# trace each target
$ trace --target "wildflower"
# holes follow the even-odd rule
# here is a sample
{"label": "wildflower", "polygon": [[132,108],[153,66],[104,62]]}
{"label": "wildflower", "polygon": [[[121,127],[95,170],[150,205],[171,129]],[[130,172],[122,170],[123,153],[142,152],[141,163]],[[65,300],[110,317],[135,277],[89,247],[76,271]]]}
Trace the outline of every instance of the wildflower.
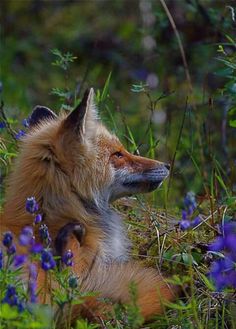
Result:
{"label": "wildflower", "polygon": [[4,246],[8,248],[12,245],[13,237],[11,232],[5,232],[3,236],[3,238],[2,242]]}
{"label": "wildflower", "polygon": [[63,255],[62,260],[62,262],[67,266],[72,266],[73,264],[72,257],[73,259],[73,254],[71,250],[69,250]]}
{"label": "wildflower", "polygon": [[14,266],[17,267],[21,266],[22,265],[26,262],[27,258],[27,255],[23,254],[19,255],[16,255],[14,258]]}
{"label": "wildflower", "polygon": [[34,220],[34,223],[37,224],[41,223],[42,219],[42,215],[41,214],[37,214]]}
{"label": "wildflower", "polygon": [[198,216],[196,216],[191,223],[191,227],[194,227],[198,226],[201,222],[201,218]]}
{"label": "wildflower", "polygon": [[223,235],[216,238],[209,246],[209,251],[221,252],[221,258],[216,260],[212,263],[211,268],[209,274],[210,277],[213,281],[216,287],[217,291],[219,291],[227,287],[232,287],[236,288],[236,252],[235,254],[236,246],[236,223],[231,222],[223,225],[222,230]]}
{"label": "wildflower", "polygon": [[28,286],[30,301],[32,303],[36,303],[37,301],[37,295],[36,293],[37,289],[37,285],[36,281],[32,280],[29,280],[29,284]]}
{"label": "wildflower", "polygon": [[53,257],[53,256],[50,251],[44,249],[42,252],[41,257],[41,266],[43,270],[47,271],[54,268],[56,265],[56,263]]}
{"label": "wildflower", "polygon": [[43,247],[40,243],[34,243],[31,248],[30,251],[30,252],[34,254],[38,254],[42,251]]}
{"label": "wildflower", "polygon": [[220,236],[216,238],[213,243],[210,244],[209,249],[211,251],[213,251],[217,252],[223,250],[225,245],[224,240],[224,238]]}
{"label": "wildflower", "polygon": [[179,224],[180,229],[184,231],[190,229],[188,228],[193,228],[197,226],[201,223],[201,220],[200,216],[196,216],[192,221],[192,218],[191,217],[196,209],[197,205],[195,198],[195,194],[192,192],[188,192],[184,199],[184,204],[185,208],[186,209],[182,210],[182,218]]}
{"label": "wildflower", "polygon": [[197,205],[195,198],[195,196],[194,192],[190,191],[191,192],[188,192],[184,199],[184,204],[186,208],[194,210],[196,209]]}
{"label": "wildflower", "polygon": [[78,287],[78,277],[74,275],[71,275],[68,280],[69,287],[72,289],[74,289]]}
{"label": "wildflower", "polygon": [[36,280],[37,278],[37,268],[35,264],[30,264],[29,269],[29,274],[31,279]]}
{"label": "wildflower", "polygon": [[3,267],[3,253],[1,249],[0,250],[0,269],[4,268]]}
{"label": "wildflower", "polygon": [[19,237],[19,244],[23,246],[30,246],[28,245],[33,244],[34,239],[33,238],[33,231],[32,227],[28,226],[27,226],[23,228]]}
{"label": "wildflower", "polygon": [[12,255],[16,253],[16,247],[13,243],[7,250],[7,253],[8,255]]}
{"label": "wildflower", "polygon": [[6,123],[2,121],[0,121],[0,129],[6,128]]}
{"label": "wildflower", "polygon": [[2,301],[2,303],[6,303],[10,305],[11,306],[17,306],[19,311],[23,311],[24,308],[22,303],[19,299],[15,288],[13,285],[9,285],[8,284],[7,289],[5,296]]}
{"label": "wildflower", "polygon": [[51,239],[49,233],[48,228],[46,224],[42,224],[39,229],[39,231],[40,237],[42,241],[47,243],[48,245],[51,241]]}
{"label": "wildflower", "polygon": [[15,138],[18,140],[22,138],[22,137],[26,135],[26,132],[24,130],[20,130],[15,134]]}
{"label": "wildflower", "polygon": [[28,199],[27,197],[26,206],[26,211],[32,214],[36,213],[38,211],[39,207],[35,199],[35,197],[29,197]]}
{"label": "wildflower", "polygon": [[191,227],[191,224],[189,220],[183,220],[179,222],[180,228],[180,229],[184,231]]}
{"label": "wildflower", "polygon": [[29,268],[29,276],[30,276],[28,288],[30,300],[31,303],[36,303],[37,301],[37,292],[36,294],[37,288],[37,281],[36,283],[37,275],[37,269],[35,265],[33,264],[31,264]]}

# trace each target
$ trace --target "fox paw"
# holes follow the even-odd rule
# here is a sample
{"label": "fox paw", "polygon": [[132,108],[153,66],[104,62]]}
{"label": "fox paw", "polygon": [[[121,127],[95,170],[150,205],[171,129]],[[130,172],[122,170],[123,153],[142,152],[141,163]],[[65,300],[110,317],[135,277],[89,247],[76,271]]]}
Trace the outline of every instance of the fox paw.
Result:
{"label": "fox paw", "polygon": [[85,229],[83,225],[79,223],[69,223],[65,225],[59,230],[59,231],[55,240],[55,246],[56,254],[60,256],[62,256],[65,251],[70,249],[71,250],[76,249],[81,246],[83,245],[84,238],[85,234]]}

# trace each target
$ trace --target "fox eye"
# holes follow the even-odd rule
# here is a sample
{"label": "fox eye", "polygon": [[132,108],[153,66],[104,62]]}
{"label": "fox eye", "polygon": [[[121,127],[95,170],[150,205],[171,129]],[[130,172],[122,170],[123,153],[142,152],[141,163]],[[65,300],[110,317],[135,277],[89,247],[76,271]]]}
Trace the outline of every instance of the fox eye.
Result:
{"label": "fox eye", "polygon": [[112,155],[115,156],[118,158],[122,158],[123,156],[124,155],[120,152],[116,152]]}

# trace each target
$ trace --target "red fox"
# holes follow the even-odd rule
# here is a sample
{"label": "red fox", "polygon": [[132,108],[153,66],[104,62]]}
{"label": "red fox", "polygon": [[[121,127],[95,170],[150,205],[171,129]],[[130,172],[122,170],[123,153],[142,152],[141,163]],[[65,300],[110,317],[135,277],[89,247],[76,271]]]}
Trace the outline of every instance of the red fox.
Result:
{"label": "red fox", "polygon": [[[147,319],[162,311],[162,301],[174,299],[174,291],[158,273],[155,269],[142,267],[128,258],[131,244],[127,236],[125,227],[120,217],[110,206],[111,202],[121,197],[155,190],[169,174],[169,165],[154,160],[131,154],[127,151],[116,136],[108,131],[99,120],[94,100],[94,90],[86,91],[80,104],[68,115],[58,116],[46,107],[37,106],[31,115],[29,133],[22,138],[19,154],[8,182],[3,220],[3,227],[18,235],[23,227],[31,224],[32,217],[25,212],[25,200],[30,196],[34,196],[38,202],[43,216],[43,222],[48,226],[56,253],[62,254],[65,250],[69,249],[73,250],[75,263],[73,270],[79,277],[82,291],[95,291],[99,293],[99,297],[107,298],[114,302],[126,303],[130,301],[129,289],[130,282],[134,282],[137,287],[137,303],[143,316]],[[74,306],[73,313],[74,320],[79,314],[89,317],[89,312],[101,317],[105,307],[100,298],[88,298],[85,309],[81,306]],[[39,274],[39,286],[45,284],[42,270]]]}

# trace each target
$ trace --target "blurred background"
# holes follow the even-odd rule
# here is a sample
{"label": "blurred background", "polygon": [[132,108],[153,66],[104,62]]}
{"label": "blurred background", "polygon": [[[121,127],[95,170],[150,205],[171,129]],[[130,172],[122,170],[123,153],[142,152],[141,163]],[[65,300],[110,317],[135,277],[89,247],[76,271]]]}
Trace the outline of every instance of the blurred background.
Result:
{"label": "blurred background", "polygon": [[[192,190],[203,198],[210,188],[216,172],[231,190],[235,192],[236,129],[229,125],[229,111],[235,103],[236,83],[228,84],[230,76],[236,70],[225,65],[222,58],[235,56],[235,44],[229,41],[235,36],[236,21],[234,9],[236,1],[194,0],[149,0],[79,1],[1,0],[1,97],[5,105],[5,112],[15,130],[22,129],[22,120],[29,115],[35,105],[39,104],[48,106],[58,112],[62,109],[69,110],[81,96],[85,88],[92,86],[98,91],[99,108],[103,119],[131,151],[172,163],[171,179],[154,198],[158,205],[170,199],[175,204],[186,191]],[[11,140],[4,128],[1,128],[4,143],[10,151],[14,148]],[[64,68],[57,63],[63,54],[69,58],[69,65]],[[4,154],[4,161],[11,163],[13,156]]]}

